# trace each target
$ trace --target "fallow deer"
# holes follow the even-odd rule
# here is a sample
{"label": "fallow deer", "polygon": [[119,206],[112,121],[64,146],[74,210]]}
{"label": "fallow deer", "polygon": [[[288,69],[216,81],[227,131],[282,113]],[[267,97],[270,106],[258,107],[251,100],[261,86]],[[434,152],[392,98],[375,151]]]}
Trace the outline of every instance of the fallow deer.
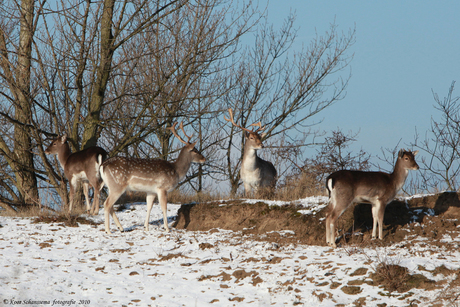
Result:
{"label": "fallow deer", "polygon": [[277,175],[277,171],[271,162],[264,160],[257,156],[257,150],[262,149],[263,147],[262,139],[265,135],[265,133],[258,134],[259,132],[264,130],[266,126],[262,127],[261,122],[251,124],[251,126],[260,127],[256,130],[250,130],[239,125],[234,122],[232,109],[228,109],[230,120],[224,116],[224,120],[231,122],[236,127],[245,131],[245,141],[244,150],[240,173],[240,176],[243,182],[246,195],[256,192],[261,188],[266,188],[273,190],[276,185]]}
{"label": "fallow deer", "polygon": [[[71,212],[74,201],[74,196],[78,181],[82,181],[83,185],[83,191],[85,196],[87,213],[89,214],[96,215],[99,210],[99,204],[100,192],[103,187],[103,182],[100,176],[99,169],[100,166],[107,157],[107,152],[100,147],[95,146],[73,153],[72,154],[68,143],[67,142],[67,136],[63,135],[56,138],[45,151],[46,154],[52,155],[56,154],[59,162],[64,171],[65,177],[68,179],[70,187],[69,204],[69,212]],[[90,184],[94,189],[94,198],[92,206],[91,208],[90,205],[88,193],[89,189]]]}
{"label": "fallow deer", "polygon": [[101,176],[109,191],[109,195],[104,204],[105,216],[105,230],[108,235],[110,232],[110,214],[120,231],[124,230],[114,212],[113,206],[116,201],[126,190],[146,192],[147,213],[144,225],[145,231],[149,231],[149,219],[154,199],[156,194],[163,213],[163,218],[165,230],[169,232],[167,217],[167,193],[173,190],[185,177],[190,167],[192,162],[199,163],[204,163],[206,159],[203,156],[195,147],[196,143],[190,143],[191,136],[187,136],[181,122],[180,127],[188,139],[187,143],[175,131],[176,122],[173,126],[168,128],[181,142],[185,144],[175,162],[170,162],[160,159],[147,159],[120,157],[114,157],[107,160],[101,165]]}
{"label": "fallow deer", "polygon": [[335,248],[336,246],[335,240],[336,222],[341,215],[352,203],[359,202],[371,203],[372,207],[373,224],[372,237],[375,240],[377,233],[377,224],[379,228],[379,239],[383,239],[383,220],[386,205],[391,202],[403,186],[408,175],[409,170],[418,170],[419,167],[415,160],[418,151],[413,152],[400,149],[393,173],[344,170],[335,172],[328,176],[326,180],[326,186],[329,193],[330,201],[330,210],[326,217],[326,241],[328,245]]}

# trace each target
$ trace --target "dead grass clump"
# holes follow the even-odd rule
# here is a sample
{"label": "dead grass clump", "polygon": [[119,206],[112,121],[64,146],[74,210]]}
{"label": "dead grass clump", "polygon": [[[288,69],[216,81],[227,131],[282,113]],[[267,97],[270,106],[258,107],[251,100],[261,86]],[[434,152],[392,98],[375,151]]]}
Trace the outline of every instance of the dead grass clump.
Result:
{"label": "dead grass clump", "polygon": [[32,222],[33,223],[62,223],[64,226],[69,227],[78,227],[80,223],[81,224],[96,225],[100,224],[91,220],[89,220],[84,217],[77,215],[63,214],[59,214],[61,215],[55,215],[39,216],[35,218]]}
{"label": "dead grass clump", "polygon": [[421,274],[417,274],[411,275],[407,268],[401,266],[396,264],[389,264],[385,262],[381,262],[377,267],[375,273],[371,274],[370,276],[373,281],[374,285],[382,286],[386,290],[390,292],[396,291],[400,293],[406,292],[414,288],[420,289],[431,290],[436,289],[436,282],[427,278]]}
{"label": "dead grass clump", "polygon": [[407,268],[400,266],[396,264],[389,264],[382,261],[377,267],[375,273],[373,277],[374,282],[383,286],[387,291],[392,292],[396,291],[403,292],[407,291],[406,286],[408,278],[409,273]]}
{"label": "dead grass clump", "polygon": [[312,174],[304,173],[299,173],[301,174],[291,176],[286,178],[285,182],[280,185],[277,189],[275,193],[275,198],[279,200],[291,201],[301,199],[313,195],[324,195],[325,191],[324,183],[317,180]]}
{"label": "dead grass clump", "polygon": [[256,199],[273,200],[278,200],[277,190],[275,188],[271,187],[259,187],[257,191],[249,194],[242,194],[241,197],[244,198]]}
{"label": "dead grass clump", "polygon": [[25,217],[31,217],[43,215],[53,214],[57,211],[47,207],[45,206],[32,205],[28,206],[21,206],[17,208],[17,211],[5,211],[7,210],[2,211],[0,215],[4,216]]}

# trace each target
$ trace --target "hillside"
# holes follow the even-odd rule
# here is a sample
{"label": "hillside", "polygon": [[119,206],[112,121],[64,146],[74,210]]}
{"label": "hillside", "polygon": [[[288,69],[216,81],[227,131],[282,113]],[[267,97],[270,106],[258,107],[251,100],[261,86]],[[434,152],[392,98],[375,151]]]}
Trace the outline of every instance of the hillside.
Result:
{"label": "hillside", "polygon": [[312,197],[289,203],[258,200],[239,200],[187,205],[168,204],[168,218],[173,231],[169,234],[163,232],[161,209],[156,205],[152,211],[150,232],[145,233],[142,226],[146,211],[145,204],[131,204],[117,214],[126,232],[118,232],[111,220],[112,236],[104,233],[102,208],[96,217],[65,218],[55,217],[28,218],[0,217],[0,299],[0,304],[8,305],[19,302],[33,306],[44,306],[67,301],[69,306],[232,306],[334,306],[338,305],[371,306],[427,306],[460,306],[460,235],[459,218],[460,202],[456,193],[444,193],[439,195],[421,196],[399,200],[390,204],[386,209],[384,241],[369,240],[371,223],[369,205],[361,204],[349,209],[339,220],[342,237],[336,250],[325,247],[323,222],[327,197]]}

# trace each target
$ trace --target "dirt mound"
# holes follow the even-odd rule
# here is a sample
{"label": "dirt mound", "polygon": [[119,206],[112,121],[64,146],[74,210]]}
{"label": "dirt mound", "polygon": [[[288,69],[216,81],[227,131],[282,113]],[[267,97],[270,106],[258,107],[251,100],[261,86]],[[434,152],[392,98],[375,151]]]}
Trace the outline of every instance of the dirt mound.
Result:
{"label": "dirt mound", "polygon": [[184,205],[179,209],[177,220],[173,226],[177,228],[186,229],[194,231],[205,231],[218,228],[236,231],[240,231],[244,234],[253,234],[272,242],[284,243],[291,242],[301,242],[307,244],[314,244],[319,245],[322,238],[321,230],[322,226],[318,219],[326,217],[324,210],[315,216],[302,214],[297,211],[305,208],[293,204],[278,206],[270,206],[263,202],[252,204],[245,203],[241,201],[224,202],[217,202],[201,204]]}
{"label": "dirt mound", "polygon": [[[298,212],[304,207],[293,204],[271,206],[263,202],[249,204],[242,201],[228,201],[185,205],[181,206],[174,227],[194,231],[206,231],[217,228],[240,231],[245,235],[253,235],[257,239],[283,244],[290,243],[299,243],[313,245],[325,245],[325,232],[324,221],[328,208],[323,209],[315,215],[304,215]],[[453,192],[446,192],[440,194],[422,197],[418,197],[405,201],[394,200],[386,208],[384,222],[384,240],[370,240],[372,229],[372,216],[370,204],[357,204],[347,209],[337,222],[338,235],[338,244],[350,243],[368,245],[385,245],[403,241],[410,234],[423,236],[432,239],[442,245],[439,241],[445,234],[454,235],[459,233],[460,201],[458,194]]]}

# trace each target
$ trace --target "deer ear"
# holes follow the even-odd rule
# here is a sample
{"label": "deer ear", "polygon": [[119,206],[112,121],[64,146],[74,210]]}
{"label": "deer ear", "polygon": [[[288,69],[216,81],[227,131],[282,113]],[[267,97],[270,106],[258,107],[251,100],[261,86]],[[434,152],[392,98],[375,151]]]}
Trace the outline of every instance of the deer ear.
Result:
{"label": "deer ear", "polygon": [[195,142],[190,144],[189,145],[191,149],[189,150],[193,150],[194,149],[196,144],[197,144],[198,141]]}
{"label": "deer ear", "polygon": [[401,158],[403,157],[405,150],[404,149],[400,149],[398,156]]}
{"label": "deer ear", "polygon": [[249,137],[249,132],[245,131],[244,134],[244,136],[247,140]]}
{"label": "deer ear", "polygon": [[67,139],[67,135],[65,133],[61,138],[61,143],[64,144],[65,143]]}
{"label": "deer ear", "polygon": [[419,151],[417,150],[413,152],[412,152],[415,157],[417,155]]}
{"label": "deer ear", "polygon": [[264,132],[265,133],[261,133],[261,138],[266,138],[264,137],[268,134]]}

